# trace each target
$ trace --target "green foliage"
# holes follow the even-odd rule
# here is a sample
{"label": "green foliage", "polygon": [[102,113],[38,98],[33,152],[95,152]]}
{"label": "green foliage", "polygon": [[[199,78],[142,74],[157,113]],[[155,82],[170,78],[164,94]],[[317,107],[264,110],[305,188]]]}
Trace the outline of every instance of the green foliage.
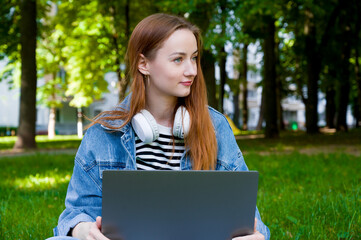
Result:
{"label": "green foliage", "polygon": [[54,18],[55,26],[55,31],[51,36],[60,43],[60,50],[58,55],[64,60],[63,66],[67,74],[67,83],[65,95],[73,97],[69,105],[79,108],[88,106],[92,103],[94,99],[99,99],[102,93],[107,91],[107,83],[104,78],[106,71],[107,64],[111,58],[110,50],[106,48],[110,40],[103,37],[108,33],[102,30],[106,30],[106,17],[102,16],[98,11],[98,1],[92,1],[86,4],[82,2],[73,3],[67,2],[61,2],[58,6],[58,12]]}
{"label": "green foliage", "polygon": [[3,1],[0,5],[0,60],[10,55],[14,52],[18,51],[19,39],[19,28],[18,24],[19,20],[19,6],[17,5],[15,0],[9,1]]}
{"label": "green foliage", "polygon": [[20,81],[20,66],[19,61],[20,57],[19,50],[20,39],[18,21],[19,23],[19,7],[16,3],[16,1],[6,1],[0,5],[0,60],[4,60],[8,62],[6,66],[0,70],[0,81],[5,80],[9,82],[11,87],[14,81],[19,85]]}
{"label": "green foliage", "polygon": [[[314,57],[323,56],[320,80],[320,88],[324,93],[327,88],[336,86],[336,82],[343,78],[339,68],[342,51],[344,30],[344,23],[349,17],[351,30],[354,31],[358,14],[353,0],[346,4],[342,1],[334,0],[327,1],[263,0],[230,1],[200,0],[174,1],[168,0],[152,1],[134,0],[107,1],[93,0],[69,0],[53,1],[39,0],[37,4],[38,39],[37,52],[38,78],[46,77],[44,84],[38,84],[38,103],[51,107],[61,107],[62,102],[71,100],[70,105],[76,107],[85,107],[90,105],[93,101],[102,97],[102,93],[107,92],[107,83],[103,77],[108,71],[117,72],[119,82],[126,79],[126,67],[125,56],[129,35],[137,23],[146,16],[156,12],[164,12],[186,17],[201,28],[205,49],[212,51],[218,61],[223,57],[220,53],[223,46],[230,43],[236,52],[245,43],[249,44],[263,41],[265,27],[270,18],[274,19],[277,33],[275,37],[280,60],[277,64],[277,74],[282,83],[282,96],[292,95],[305,96],[306,82],[308,78],[305,48],[307,12],[312,14],[310,18],[316,29],[316,49]],[[13,87],[20,87],[20,81],[19,8],[19,1],[10,0],[0,4],[0,59],[6,59],[7,65],[0,70],[0,81],[5,79]],[[235,81],[228,81],[233,94],[239,82]],[[352,84],[351,99],[355,99],[358,93]],[[355,37],[348,40],[355,45]],[[60,71],[65,71],[66,75],[59,76]],[[241,73],[239,66],[233,66]],[[355,78],[351,73],[351,82]],[[130,18],[126,18],[126,12]]]}
{"label": "green foliage", "polygon": [[53,19],[49,19],[46,27],[52,29],[52,30],[42,32],[43,40],[38,44],[37,53],[37,62],[39,71],[38,76],[44,78],[44,84],[39,86],[37,90],[37,98],[40,103],[45,105],[49,107],[62,107],[62,104],[65,99],[65,92],[67,88],[67,82],[65,76],[60,76],[62,69],[65,64],[65,57],[63,51],[65,47],[65,41],[66,37],[63,32],[61,28],[51,21]]}

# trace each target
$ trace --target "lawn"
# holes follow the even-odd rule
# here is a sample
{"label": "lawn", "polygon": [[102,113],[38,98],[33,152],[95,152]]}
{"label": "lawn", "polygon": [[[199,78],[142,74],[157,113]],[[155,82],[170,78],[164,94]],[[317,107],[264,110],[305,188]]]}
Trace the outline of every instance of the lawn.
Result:
{"label": "lawn", "polygon": [[[360,146],[359,134],[350,133],[350,135],[319,135],[311,137],[300,134],[287,135],[278,140],[246,139],[238,141],[249,168],[260,172],[258,204],[263,220],[270,228],[273,239],[361,239],[361,155],[347,152],[349,146],[356,148]],[[70,179],[73,165],[74,155],[48,154],[36,154],[32,155],[11,157],[0,157],[0,239],[43,239],[52,235],[52,228],[56,225],[58,216],[63,211],[67,184]],[[303,152],[304,149],[327,149],[327,145],[333,147],[329,151],[309,152]]]}
{"label": "lawn", "polygon": [[[37,147],[40,149],[61,149],[78,148],[78,147],[80,143],[81,139],[78,138],[77,135],[58,135],[53,139],[49,140],[47,136],[43,135],[39,135],[34,139],[36,139]],[[5,150],[10,149],[14,146],[16,139],[15,135],[14,137],[0,137],[0,150]],[[0,155],[1,157],[1,153],[0,151]]]}
{"label": "lawn", "polygon": [[74,158],[74,155],[58,155],[38,154],[19,157],[0,157],[0,232],[0,239],[44,239],[52,235],[52,229],[56,224],[59,215],[64,207],[64,200],[68,183],[71,177]]}

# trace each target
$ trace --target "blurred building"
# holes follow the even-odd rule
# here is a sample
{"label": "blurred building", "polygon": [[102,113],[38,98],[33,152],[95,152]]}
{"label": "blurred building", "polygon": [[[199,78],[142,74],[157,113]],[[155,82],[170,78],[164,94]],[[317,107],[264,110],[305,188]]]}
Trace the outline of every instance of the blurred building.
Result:
{"label": "blurred building", "polygon": [[[95,100],[89,107],[85,107],[80,110],[86,117],[91,119],[103,111],[107,110],[111,110],[117,105],[118,101],[117,78],[115,73],[109,73],[104,76],[108,83],[108,92],[104,93],[102,98],[99,100]],[[77,121],[78,109],[69,105],[70,99],[63,103],[63,108],[56,108],[56,134],[64,135],[77,134]],[[49,109],[44,107],[39,106],[37,109],[37,123],[36,125],[38,134],[47,134],[47,131],[49,119]],[[83,126],[85,126],[90,122],[83,118]]]}
{"label": "blurred building", "polygon": [[[7,81],[0,81],[0,109],[2,110],[0,114],[0,135],[10,135],[15,134],[9,130],[17,127],[19,122],[20,88],[11,88]],[[118,102],[117,77],[115,73],[109,73],[104,77],[108,82],[108,88],[109,92],[103,94],[102,99],[94,101],[90,106],[82,109],[83,114],[89,118],[92,118],[104,110],[111,110]],[[64,102],[62,107],[56,109],[56,134],[66,135],[77,134],[77,119],[78,109],[73,107],[69,106],[70,98],[69,101]],[[47,134],[50,110],[45,106],[38,104],[37,109],[36,130],[37,134]],[[38,79],[38,86],[44,85],[44,79]],[[4,62],[0,62],[0,69],[5,66]],[[83,123],[85,124],[90,123],[83,118]]]}

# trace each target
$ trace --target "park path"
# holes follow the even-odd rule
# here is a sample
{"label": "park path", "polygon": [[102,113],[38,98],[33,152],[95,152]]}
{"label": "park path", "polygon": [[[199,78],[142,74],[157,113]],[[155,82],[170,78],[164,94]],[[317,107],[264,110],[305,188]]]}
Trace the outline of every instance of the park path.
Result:
{"label": "park path", "polygon": [[[261,155],[280,154],[290,154],[294,152],[294,151],[298,151],[299,153],[309,155],[335,153],[344,153],[356,156],[360,156],[361,160],[361,150],[359,146],[337,145],[329,145],[325,146],[321,146],[303,148],[296,150],[291,148],[283,150],[258,151],[256,152]],[[75,155],[77,150],[78,149],[38,149],[36,150],[17,151],[13,150],[0,150],[0,160],[4,157],[11,157],[31,155],[42,154],[71,154]],[[244,155],[250,152],[246,150],[242,150]]]}
{"label": "park path", "polygon": [[[350,154],[356,156],[360,156],[361,160],[361,145],[333,144],[327,144],[329,145],[324,145],[312,147],[308,146],[303,148],[297,147],[297,149],[292,147],[288,147],[282,150],[277,149],[273,150],[265,151],[257,151],[257,153],[261,155],[278,154],[290,154],[296,151],[302,154],[313,155],[318,154],[339,153],[343,153]],[[17,150],[10,149],[6,150],[0,150],[0,159],[3,157],[9,157],[29,155],[42,154],[76,154],[77,149],[46,149],[24,150]],[[264,138],[264,134],[256,134],[252,135],[235,136],[236,140],[247,139],[255,139]],[[242,149],[242,153],[246,154],[250,151],[245,150],[247,149]]]}
{"label": "park path", "polygon": [[0,159],[3,157],[7,157],[24,156],[28,155],[45,154],[76,154],[77,149],[45,149],[25,150],[16,150],[10,149],[8,150],[0,150]]}
{"label": "park path", "polygon": [[329,145],[325,146],[309,147],[293,149],[292,147],[281,150],[258,151],[252,151],[242,150],[243,155],[250,153],[256,153],[261,155],[264,156],[272,154],[291,154],[295,152],[297,152],[301,154],[310,155],[324,154],[337,153],[343,153],[351,155],[358,157],[360,157],[360,161],[361,159],[361,146],[336,145]]}

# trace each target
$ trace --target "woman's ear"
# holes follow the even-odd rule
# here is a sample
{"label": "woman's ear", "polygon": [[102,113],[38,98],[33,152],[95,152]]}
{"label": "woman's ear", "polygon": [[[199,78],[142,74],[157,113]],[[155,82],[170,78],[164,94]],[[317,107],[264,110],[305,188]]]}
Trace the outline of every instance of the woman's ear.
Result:
{"label": "woman's ear", "polygon": [[140,58],[138,64],[138,70],[144,75],[149,75],[149,71],[148,66],[149,68],[148,61],[143,54],[140,54]]}

